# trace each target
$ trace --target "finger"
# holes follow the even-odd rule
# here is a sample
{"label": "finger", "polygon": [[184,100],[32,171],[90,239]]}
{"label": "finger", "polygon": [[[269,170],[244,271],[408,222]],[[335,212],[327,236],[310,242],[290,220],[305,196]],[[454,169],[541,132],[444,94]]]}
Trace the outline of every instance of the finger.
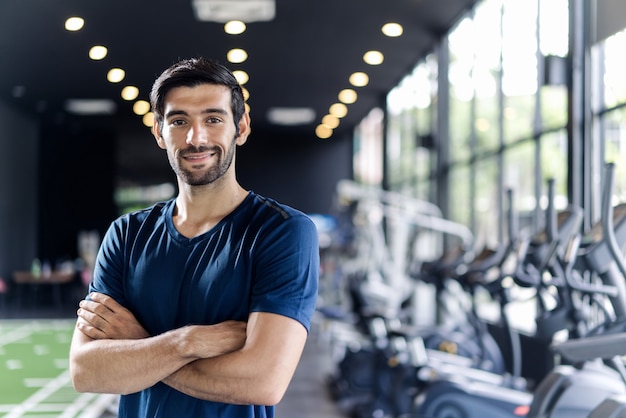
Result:
{"label": "finger", "polygon": [[92,312],[96,312],[99,306],[105,306],[101,304],[101,303],[85,299],[86,300],[81,300],[79,303],[79,307],[82,309]]}
{"label": "finger", "polygon": [[89,312],[99,317],[104,321],[109,322],[111,318],[113,318],[115,314],[111,309],[99,302],[86,300],[82,300],[84,301],[79,302],[79,309]]}
{"label": "finger", "polygon": [[103,331],[104,325],[106,325],[107,321],[99,315],[93,312],[82,308],[77,309],[77,314],[80,319],[82,319],[81,323],[85,323],[92,327],[96,328]]}
{"label": "finger", "polygon": [[106,337],[106,336],[102,331],[97,328],[92,326],[81,317],[79,317],[76,326],[78,330],[90,338],[95,339],[102,339]]}
{"label": "finger", "polygon": [[105,294],[96,292],[92,292],[88,295],[90,299],[103,305],[113,312],[115,312],[123,308],[116,300],[109,296]]}

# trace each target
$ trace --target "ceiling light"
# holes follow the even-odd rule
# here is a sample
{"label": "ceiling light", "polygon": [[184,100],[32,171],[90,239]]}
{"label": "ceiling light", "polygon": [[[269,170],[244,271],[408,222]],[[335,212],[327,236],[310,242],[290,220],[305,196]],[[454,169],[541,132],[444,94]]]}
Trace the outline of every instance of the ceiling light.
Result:
{"label": "ceiling light", "polygon": [[332,129],[334,129],[338,127],[340,122],[338,118],[335,116],[330,114],[326,114],[322,119],[322,124],[327,126]]}
{"label": "ceiling light", "polygon": [[331,105],[329,109],[329,113],[337,117],[338,118],[342,118],[346,116],[348,112],[348,109],[346,105],[342,103],[336,103],[332,105]]}
{"label": "ceiling light", "polygon": [[369,78],[367,74],[363,72],[354,72],[349,78],[349,82],[354,86],[359,87],[363,87],[367,85],[369,81]]}
{"label": "ceiling light", "polygon": [[250,95],[249,90],[243,87],[242,86],[242,91],[244,99],[246,102],[249,99]]}
{"label": "ceiling light", "polygon": [[227,60],[232,63],[241,63],[247,60],[248,56],[247,52],[243,49],[235,48],[236,49],[231,49],[227,54]]}
{"label": "ceiling light", "polygon": [[125,77],[125,72],[123,69],[117,68],[111,68],[107,74],[107,80],[112,83],[117,83],[122,81]]}
{"label": "ceiling light", "polygon": [[93,46],[89,51],[89,55],[90,59],[95,60],[101,60],[105,58],[108,52],[107,48],[103,46]]}
{"label": "ceiling light", "polygon": [[384,34],[389,37],[397,37],[401,36],[403,32],[403,28],[400,24],[391,22],[386,24],[381,29]]}
{"label": "ceiling light", "polygon": [[242,85],[246,84],[249,80],[249,76],[245,71],[239,70],[235,70],[237,71],[233,71],[233,74],[239,83],[241,85]]}
{"label": "ceiling light", "polygon": [[315,111],[311,108],[284,108],[276,107],[269,110],[267,114],[267,117],[270,122],[280,125],[290,125],[288,126],[307,124],[313,122],[316,116]]}
{"label": "ceiling light", "polygon": [[384,61],[384,57],[382,53],[379,51],[372,50],[365,53],[363,57],[364,62],[370,65],[380,65]]}
{"label": "ceiling light", "polygon": [[116,107],[115,103],[111,100],[107,99],[68,99],[65,104],[65,108],[67,112],[79,115],[110,115],[115,113]]}
{"label": "ceiling light", "polygon": [[144,100],[137,100],[133,105],[133,112],[138,115],[144,115],[150,111],[150,103]]}
{"label": "ceiling light", "polygon": [[343,103],[347,104],[351,104],[356,102],[358,96],[356,92],[354,90],[350,89],[343,89],[338,95],[338,99]]}
{"label": "ceiling light", "polygon": [[242,33],[246,30],[246,26],[244,22],[237,20],[231,20],[233,21],[226,22],[224,26],[224,29],[225,33],[232,35],[237,35]]}
{"label": "ceiling light", "polygon": [[133,86],[127,86],[123,88],[121,92],[121,96],[124,100],[131,101],[137,98],[139,94],[139,90],[137,87]]}
{"label": "ceiling light", "polygon": [[237,20],[245,22],[264,21],[271,21],[275,16],[275,0],[191,0],[196,18],[201,21],[226,22],[233,20]]}
{"label": "ceiling light", "polygon": [[80,17],[71,17],[66,20],[65,25],[65,29],[69,31],[78,31],[83,28],[84,24],[84,19]]}
{"label": "ceiling light", "polygon": [[327,126],[325,125],[321,124],[316,127],[315,132],[319,139],[327,139],[331,137],[333,132],[333,130]]}
{"label": "ceiling light", "polygon": [[154,124],[154,115],[152,112],[148,112],[150,113],[147,113],[143,116],[142,121],[143,124],[148,127],[152,127]]}

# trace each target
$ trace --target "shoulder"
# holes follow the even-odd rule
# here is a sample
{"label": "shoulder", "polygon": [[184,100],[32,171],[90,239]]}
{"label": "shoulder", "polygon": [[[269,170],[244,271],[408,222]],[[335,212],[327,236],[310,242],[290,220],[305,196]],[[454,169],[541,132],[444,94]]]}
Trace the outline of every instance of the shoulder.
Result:
{"label": "shoulder", "polygon": [[271,242],[270,248],[279,245],[300,247],[304,243],[308,243],[313,247],[317,246],[318,235],[316,226],[312,219],[303,212],[290,206],[280,203],[275,200],[251,192],[245,209],[242,214],[241,221],[245,226],[247,233],[251,233],[263,242]]}
{"label": "shoulder", "polygon": [[309,217],[299,210],[287,205],[280,203],[274,199],[257,194],[253,192],[250,192],[251,205],[258,211],[263,213],[268,216],[274,216],[285,220],[296,217],[297,218],[303,217],[310,220]]}
{"label": "shoulder", "polygon": [[137,210],[121,215],[112,222],[109,228],[108,235],[114,234],[118,236],[123,235],[125,236],[142,228],[146,223],[155,224],[164,221],[166,213],[174,200],[169,201],[159,202],[143,209]]}
{"label": "shoulder", "polygon": [[312,219],[303,212],[299,210],[270,198],[250,192],[249,207],[252,212],[250,219],[255,219],[273,227],[277,227],[283,225],[289,225],[293,227],[299,224],[302,228],[315,230],[315,225]]}

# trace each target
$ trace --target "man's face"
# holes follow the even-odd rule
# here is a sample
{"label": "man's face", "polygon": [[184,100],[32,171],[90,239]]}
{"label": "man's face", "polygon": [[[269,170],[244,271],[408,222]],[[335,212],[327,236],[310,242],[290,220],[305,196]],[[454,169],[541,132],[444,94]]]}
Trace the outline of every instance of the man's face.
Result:
{"label": "man's face", "polygon": [[166,149],[170,164],[177,176],[183,182],[193,186],[207,185],[213,183],[228,173],[234,159],[236,145],[245,141],[245,131],[241,136],[237,136],[231,108],[231,92],[225,85],[202,84],[194,87],[177,87],[166,93],[163,125],[158,134],[157,141],[162,148]]}

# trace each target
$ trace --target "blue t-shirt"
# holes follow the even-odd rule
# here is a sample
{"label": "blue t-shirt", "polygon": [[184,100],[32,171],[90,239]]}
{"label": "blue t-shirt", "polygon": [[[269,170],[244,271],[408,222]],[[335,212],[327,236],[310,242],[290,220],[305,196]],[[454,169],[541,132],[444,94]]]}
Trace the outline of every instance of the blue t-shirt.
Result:
{"label": "blue t-shirt", "polygon": [[[319,271],[319,253],[316,228],[311,219],[297,210],[250,192],[242,203],[208,232],[193,238],[186,238],[177,231],[171,219],[175,200],[154,205],[147,209],[122,216],[112,223],[104,238],[98,256],[90,290],[107,294],[131,311],[152,336],[190,324],[213,324],[228,320],[246,320],[251,312],[269,312],[289,317],[299,321],[308,331],[316,301]],[[161,383],[135,394],[121,396],[119,418],[160,417],[271,418],[275,412],[272,406],[234,405],[205,401],[188,396]]]}

